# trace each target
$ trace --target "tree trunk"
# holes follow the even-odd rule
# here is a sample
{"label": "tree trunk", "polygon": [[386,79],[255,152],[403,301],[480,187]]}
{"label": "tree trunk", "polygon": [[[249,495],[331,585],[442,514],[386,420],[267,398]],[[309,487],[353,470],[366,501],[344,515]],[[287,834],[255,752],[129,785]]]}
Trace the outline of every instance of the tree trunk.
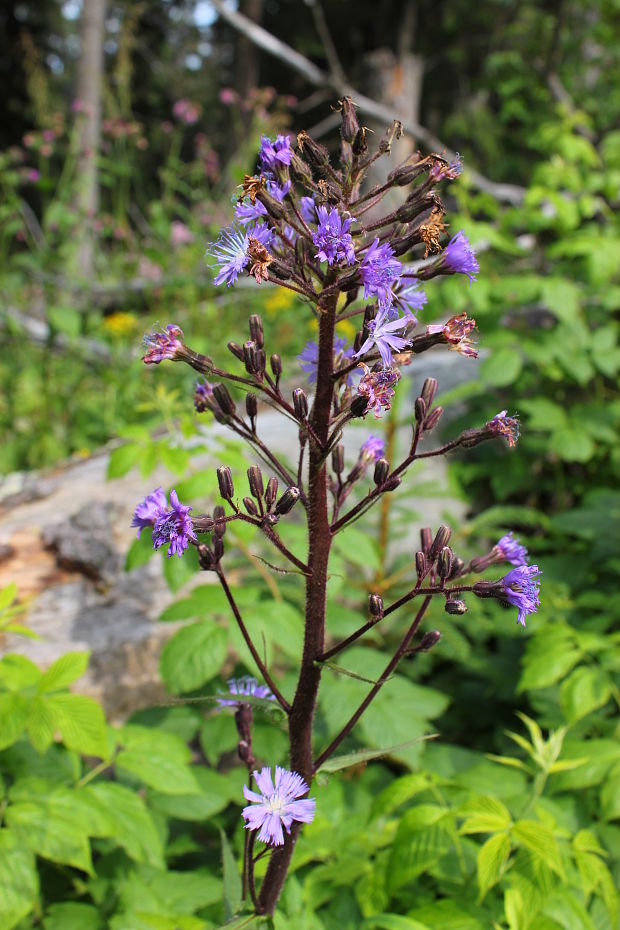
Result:
{"label": "tree trunk", "polygon": [[81,122],[80,153],[77,172],[77,206],[82,217],[83,226],[78,254],[78,270],[82,276],[90,278],[93,272],[94,258],[93,219],[99,207],[98,159],[100,146],[101,108],[104,68],[105,10],[106,0],[84,0],[81,24],[81,52],[77,81],[77,96],[81,109]]}
{"label": "tree trunk", "polygon": [[[251,110],[247,103],[253,90],[258,86],[259,78],[259,51],[255,44],[243,34],[238,33],[236,39],[234,84],[241,102],[241,117],[246,131],[249,127],[251,120]],[[238,11],[256,24],[261,25],[263,13],[263,0],[241,0]]]}

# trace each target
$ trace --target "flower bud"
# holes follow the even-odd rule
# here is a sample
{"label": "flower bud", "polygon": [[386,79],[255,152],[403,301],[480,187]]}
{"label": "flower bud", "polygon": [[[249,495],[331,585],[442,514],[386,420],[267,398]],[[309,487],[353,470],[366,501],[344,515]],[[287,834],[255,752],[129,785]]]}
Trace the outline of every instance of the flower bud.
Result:
{"label": "flower bud", "polygon": [[215,561],[214,555],[208,545],[200,544],[197,548],[199,563],[201,569],[206,571],[214,569],[216,559]]}
{"label": "flower bud", "polygon": [[259,515],[259,511],[251,497],[243,497],[243,503],[248,514],[255,517]]}
{"label": "flower bud", "polygon": [[415,556],[416,570],[418,577],[422,577],[426,574],[427,566],[427,562],[425,554],[423,551],[417,551]]}
{"label": "flower bud", "polygon": [[263,497],[264,489],[262,474],[260,467],[256,465],[253,465],[247,470],[247,474],[250,491],[253,497],[259,500]]}
{"label": "flower bud", "polygon": [[342,137],[346,142],[353,143],[359,129],[359,124],[353,102],[350,96],[345,96],[340,102],[340,106],[342,115],[341,130]]}
{"label": "flower bud", "polygon": [[296,417],[300,420],[306,420],[308,415],[308,403],[307,396],[303,389],[299,388],[296,388],[293,393],[293,404]]}
{"label": "flower bud", "polygon": [[222,505],[216,505],[213,510],[214,532],[218,531],[218,528],[224,527],[224,529],[221,534],[222,536],[225,531],[225,526],[226,511]]}
{"label": "flower bud", "polygon": [[272,476],[267,483],[265,494],[265,503],[268,510],[272,507],[277,495],[278,485],[278,479]]}
{"label": "flower bud", "polygon": [[429,557],[431,561],[435,560],[441,551],[448,544],[451,534],[451,529],[447,525],[441,524],[431,546],[429,553]]}
{"label": "flower bud", "polygon": [[427,160],[420,158],[419,153],[414,153],[389,173],[387,177],[387,182],[399,186],[406,186],[410,184],[422,173],[427,169],[428,165],[423,163]]}
{"label": "flower bud", "polygon": [[255,350],[255,363],[256,371],[258,375],[263,376],[266,368],[266,354],[264,349],[260,348]]}
{"label": "flower bud", "polygon": [[312,171],[310,167],[300,156],[297,152],[293,152],[291,159],[290,166],[292,173],[298,177],[303,183],[307,185],[312,183]]}
{"label": "flower bud", "polygon": [[389,463],[386,458],[381,458],[376,461],[374,472],[374,481],[377,486],[383,485],[388,477],[389,473]]}
{"label": "flower bud", "polygon": [[350,407],[351,416],[355,418],[364,416],[368,408],[368,399],[362,395],[357,395],[352,401]]}
{"label": "flower bud", "polygon": [[443,581],[449,577],[452,567],[453,557],[453,553],[450,547],[446,546],[441,549],[438,557],[437,566],[439,576]]}
{"label": "flower bud", "polygon": [[371,594],[369,597],[368,607],[369,615],[378,620],[382,618],[384,614],[384,605],[383,598],[378,594]]}
{"label": "flower bud", "polygon": [[424,421],[423,426],[423,431],[431,431],[437,424],[443,413],[444,408],[441,406],[436,406],[431,412]]}
{"label": "flower bud", "polygon": [[402,482],[402,478],[396,475],[392,475],[387,481],[384,486],[384,490],[387,492],[391,492],[397,489]]}
{"label": "flower bud", "polygon": [[451,570],[448,578],[451,579],[458,577],[461,574],[465,564],[464,560],[460,557],[454,556]]}
{"label": "flower bud", "polygon": [[256,360],[256,355],[257,347],[253,340],[248,340],[243,344],[244,361],[246,369],[249,374],[256,374],[258,370]]}
{"label": "flower bud", "polygon": [[282,203],[275,198],[266,189],[261,189],[256,193],[256,198],[266,209],[269,216],[273,219],[278,220],[283,219],[286,215],[286,210]]}
{"label": "flower bud", "polygon": [[438,383],[436,379],[431,377],[425,379],[420,396],[424,401],[428,410],[431,406],[437,391]]}
{"label": "flower bud", "polygon": [[344,445],[338,444],[332,451],[332,465],[333,471],[337,474],[341,474],[344,470],[345,466],[344,449]]}
{"label": "flower bud", "polygon": [[427,554],[429,553],[432,543],[432,532],[430,528],[426,527],[420,530],[421,544],[421,548],[424,553]]}
{"label": "flower bud", "polygon": [[306,131],[302,130],[297,137],[297,141],[299,149],[310,164],[323,168],[329,166],[329,153],[327,148],[310,137]]}
{"label": "flower bud", "polygon": [[258,404],[257,396],[252,393],[248,393],[245,397],[246,412],[251,422],[252,428],[254,430]]}
{"label": "flower bud", "polygon": [[216,537],[213,543],[213,551],[216,562],[220,561],[224,553],[224,544],[222,538]]}
{"label": "flower bud", "polygon": [[368,152],[367,135],[367,128],[363,125],[357,132],[353,141],[352,146],[353,154],[358,158]]}
{"label": "flower bud", "polygon": [[235,342],[231,341],[227,343],[227,347],[232,354],[238,359],[243,362],[244,360],[244,355],[243,348]]}
{"label": "flower bud", "polygon": [[423,398],[420,395],[415,401],[415,418],[418,423],[422,423],[426,415],[426,404]]}
{"label": "flower bud", "polygon": [[300,496],[300,489],[294,486],[290,486],[284,493],[276,505],[275,509],[275,513],[280,516],[289,512],[297,502]]}
{"label": "flower bud", "polygon": [[270,358],[270,367],[276,381],[277,385],[282,374],[282,363],[280,355],[276,354],[272,354]]}
{"label": "flower bud", "polygon": [[226,466],[222,466],[217,469],[217,478],[221,497],[227,500],[231,500],[234,494],[234,486],[230,467]]}
{"label": "flower bud", "polygon": [[424,633],[416,650],[418,652],[428,652],[441,640],[441,632],[437,630],[431,630]]}
{"label": "flower bud", "polygon": [[222,411],[225,415],[230,416],[235,415],[236,407],[234,401],[227,388],[223,383],[218,383],[214,385],[213,392],[214,397]]}
{"label": "flower bud", "polygon": [[468,608],[464,600],[451,598],[446,601],[444,608],[445,612],[451,615],[462,615],[467,612]]}
{"label": "flower bud", "polygon": [[263,348],[264,344],[264,333],[262,320],[259,314],[252,314],[249,318],[249,329],[251,340],[255,343],[258,348]]}

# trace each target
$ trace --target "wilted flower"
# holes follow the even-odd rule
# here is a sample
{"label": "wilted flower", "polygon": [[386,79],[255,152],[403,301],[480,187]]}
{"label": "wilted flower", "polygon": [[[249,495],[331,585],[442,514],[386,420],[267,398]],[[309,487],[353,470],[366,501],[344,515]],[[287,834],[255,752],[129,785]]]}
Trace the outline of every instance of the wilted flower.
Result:
{"label": "wilted flower", "polygon": [[361,366],[364,370],[364,374],[358,386],[358,394],[366,399],[368,403],[368,409],[373,408],[375,417],[380,417],[382,409],[389,410],[391,406],[391,400],[395,393],[393,387],[400,379],[400,373],[398,369],[386,368],[376,372],[371,371],[367,365],[361,362]]}
{"label": "wilted flower", "polygon": [[499,413],[490,421],[486,424],[486,428],[496,435],[502,435],[507,441],[510,448],[515,446],[520,434],[519,429],[519,421],[517,417],[509,417],[506,410]]}
{"label": "wilted flower", "polygon": [[316,209],[319,223],[317,232],[313,234],[313,241],[319,250],[315,256],[321,261],[326,261],[331,265],[339,261],[346,260],[348,264],[353,264],[355,260],[355,254],[353,240],[349,232],[353,220],[350,216],[343,219],[335,208],[329,208],[324,205],[319,205]]}
{"label": "wilted flower", "polygon": [[469,277],[470,281],[474,280],[479,271],[479,265],[474,252],[465,233],[462,229],[453,237],[443,251],[441,258],[441,262],[449,268],[452,272],[465,274]]}
{"label": "wilted flower", "polygon": [[270,241],[273,235],[268,227],[259,223],[243,232],[238,227],[232,226],[223,230],[217,241],[211,244],[206,253],[214,258],[219,266],[219,270],[214,280],[214,284],[218,285],[225,282],[228,287],[235,283],[240,273],[246,266],[250,260],[250,238],[254,237],[259,243],[266,244]]}
{"label": "wilted flower", "polygon": [[246,829],[260,830],[258,838],[267,844],[277,846],[284,844],[283,826],[289,834],[293,821],[311,823],[314,818],[316,802],[313,798],[300,799],[310,790],[299,774],[275,766],[275,786],[272,780],[270,767],[265,767],[259,772],[255,770],[253,774],[260,794],[244,786],[243,791],[245,798],[253,803],[243,809],[242,815],[246,823]]}
{"label": "wilted flower", "polygon": [[164,360],[175,360],[181,357],[185,346],[183,340],[183,332],[180,327],[174,324],[167,324],[164,332],[157,332],[149,334],[144,337],[143,343],[146,350],[143,360],[146,364],[158,364]]}
{"label": "wilted flower", "polygon": [[453,180],[459,176],[463,172],[462,157],[456,152],[456,158],[453,162],[448,162],[443,159],[436,158],[431,168],[430,174],[433,180],[437,182],[444,180]]}
{"label": "wilted flower", "polygon": [[426,334],[429,335],[441,333],[446,343],[450,344],[450,348],[465,356],[473,358],[477,358],[478,354],[471,341],[468,335],[476,328],[476,323],[474,319],[468,318],[467,314],[464,312],[452,318],[444,324],[434,324],[427,327]]}
{"label": "wilted flower", "polygon": [[275,700],[275,697],[270,689],[265,685],[260,685],[256,679],[250,676],[245,676],[238,679],[229,679],[227,683],[230,697],[217,697],[217,703],[222,707],[236,707],[244,703],[243,698],[248,697],[270,700]]}

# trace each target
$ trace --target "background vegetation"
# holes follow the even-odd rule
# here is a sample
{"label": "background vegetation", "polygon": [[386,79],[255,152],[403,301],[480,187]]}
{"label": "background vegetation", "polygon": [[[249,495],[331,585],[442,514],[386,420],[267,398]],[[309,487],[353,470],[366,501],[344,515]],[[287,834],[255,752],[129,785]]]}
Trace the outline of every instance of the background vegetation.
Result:
{"label": "background vegetation", "polygon": [[[406,664],[357,729],[348,750],[373,750],[438,733],[382,760],[324,774],[316,787],[317,821],[303,832],[275,928],[617,930],[620,874],[620,750],[618,728],[620,513],[618,429],[620,196],[617,2],[377,4],[341,1],[324,10],[340,61],[352,83],[379,99],[390,65],[375,52],[418,56],[423,73],[416,116],[487,177],[526,188],[520,203],[504,203],[464,178],[450,188],[450,221],[477,245],[482,273],[471,287],[450,279],[430,289],[424,321],[466,308],[478,320],[482,355],[474,378],[443,396],[457,413],[445,430],[480,422],[505,407],[522,415],[523,436],[514,454],[482,448],[450,461],[451,492],[467,501],[472,519],[456,533],[457,550],[465,555],[514,527],[544,570],[542,608],[523,633],[495,605],[473,604],[465,619],[431,616],[444,637],[435,652]],[[215,491],[214,477],[195,473],[177,437],[194,435],[189,376],[170,365],[154,379],[138,363],[140,335],[157,320],[179,322],[196,348],[224,358],[227,339],[241,340],[256,294],[215,292],[203,261],[204,245],[231,216],[230,191],[253,162],[260,132],[308,128],[324,119],[334,93],[317,93],[282,63],[252,51],[202,3],[146,0],[108,3],[99,207],[90,227],[95,238],[93,275],[85,276],[78,247],[86,216],[79,206],[81,114],[71,110],[79,61],[78,4],[22,0],[3,5],[0,183],[1,470],[38,468],[94,449],[114,436],[129,440],[111,459],[111,477],[137,466],[146,477],[159,459],[169,467],[182,498]],[[254,671],[213,588],[203,585],[164,612],[162,620],[188,620],[162,652],[161,673],[171,694],[189,703],[138,712],[123,728],[109,728],[95,703],[67,689],[84,671],[87,656],[69,655],[43,674],[24,658],[7,655],[0,661],[0,923],[9,930],[204,930],[222,925],[238,907],[242,769],[235,762],[233,720],[209,700],[232,670],[228,656],[235,650],[239,672]],[[349,633],[370,586],[397,593],[413,556],[351,529],[344,538],[332,579],[330,624],[334,637]],[[298,652],[301,592],[294,578],[258,583],[240,554],[237,596],[256,623],[269,610],[267,643],[284,683]],[[323,68],[330,64],[310,4],[281,2],[242,8]],[[295,355],[305,340],[300,308],[263,288],[260,309],[284,356]],[[348,674],[325,674],[318,738],[328,740],[367,685]],[[282,723],[258,710],[256,749],[265,761],[283,761]],[[372,680],[381,666],[379,636],[342,657],[348,671]],[[191,564],[165,562],[171,589],[180,590]],[[393,503],[396,531],[412,518],[405,491]],[[195,123],[173,115],[179,99],[191,99],[200,109]],[[1,604],[7,637],[17,621],[11,588]],[[146,539],[127,556],[129,567],[150,556]],[[402,49],[403,15],[412,6],[416,15]],[[227,446],[225,460],[241,471],[242,454]],[[152,439],[162,421],[181,430]],[[404,398],[396,415],[406,423],[411,415]]]}

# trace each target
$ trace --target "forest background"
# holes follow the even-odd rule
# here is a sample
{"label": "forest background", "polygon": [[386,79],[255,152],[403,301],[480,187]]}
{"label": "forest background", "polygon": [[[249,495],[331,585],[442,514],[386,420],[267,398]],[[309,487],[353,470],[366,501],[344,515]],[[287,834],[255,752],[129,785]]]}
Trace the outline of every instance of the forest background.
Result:
{"label": "forest background", "polygon": [[[436,732],[438,738],[326,777],[316,822],[306,830],[274,926],[302,928],[617,930],[620,877],[619,612],[620,528],[619,375],[620,247],[620,4],[615,0],[401,2],[242,0],[238,11],[287,45],[279,57],[260,47],[206,1],[5,0],[0,11],[0,471],[5,474],[50,466],[120,438],[110,464],[110,480],[138,467],[145,480],[158,461],[170,470],[170,486],[195,479],[185,443],[199,435],[186,374],[169,365],[155,380],[139,361],[139,339],[157,321],[179,323],[197,350],[223,354],[229,338],[242,342],[247,313],[261,312],[268,335],[290,359],[315,335],[299,304],[268,288],[223,292],[213,286],[203,252],[232,214],[231,191],[254,166],[260,136],[305,129],[328,144],[337,124],[330,107],[345,90],[374,102],[359,118],[378,131],[380,108],[404,120],[421,151],[457,150],[466,170],[446,195],[453,232],[464,227],[481,261],[480,279],[470,287],[449,278],[429,293],[424,323],[466,310],[479,321],[480,360],[454,359],[459,373],[440,402],[453,410],[445,431],[475,425],[505,408],[521,416],[522,437],[515,451],[484,447],[448,461],[447,515],[459,500],[470,517],[456,532],[461,546],[472,551],[514,527],[544,572],[541,609],[524,630],[481,601],[463,618],[432,616],[443,637],[438,649],[408,665],[348,748],[372,751]],[[126,726],[106,729],[100,710],[72,703],[68,687],[84,671],[86,656],[74,654],[46,675],[9,653],[20,603],[10,587],[1,600],[4,657],[0,662],[0,923],[9,930],[210,930],[233,918],[239,906],[240,791],[245,770],[235,765],[233,721],[199,700],[214,694],[232,669],[227,629],[220,625],[199,669],[189,660],[207,617],[222,611],[209,592],[183,599],[161,619],[194,619],[162,655],[162,674],[169,691],[192,704],[136,713]],[[376,541],[359,536],[339,553],[342,576],[358,578],[360,605],[372,583],[394,588],[413,553],[386,541],[377,522]],[[285,617],[268,645],[285,677],[297,652],[281,631],[299,617],[289,582],[277,579]],[[285,761],[280,722],[263,719],[256,740],[271,761]],[[333,617],[345,636],[356,594],[334,590]],[[350,661],[371,678],[380,670],[379,637]],[[392,503],[397,537],[412,519],[405,492]],[[333,675],[351,702],[363,683]],[[336,700],[335,684],[325,692],[325,733]],[[132,547],[128,569],[149,556],[145,546]],[[179,591],[187,578],[168,568],[170,587]],[[411,421],[404,397],[392,421]],[[248,587],[249,600],[266,598],[264,590]],[[229,446],[229,459],[242,468],[242,456]],[[248,565],[239,558],[240,586]]]}

